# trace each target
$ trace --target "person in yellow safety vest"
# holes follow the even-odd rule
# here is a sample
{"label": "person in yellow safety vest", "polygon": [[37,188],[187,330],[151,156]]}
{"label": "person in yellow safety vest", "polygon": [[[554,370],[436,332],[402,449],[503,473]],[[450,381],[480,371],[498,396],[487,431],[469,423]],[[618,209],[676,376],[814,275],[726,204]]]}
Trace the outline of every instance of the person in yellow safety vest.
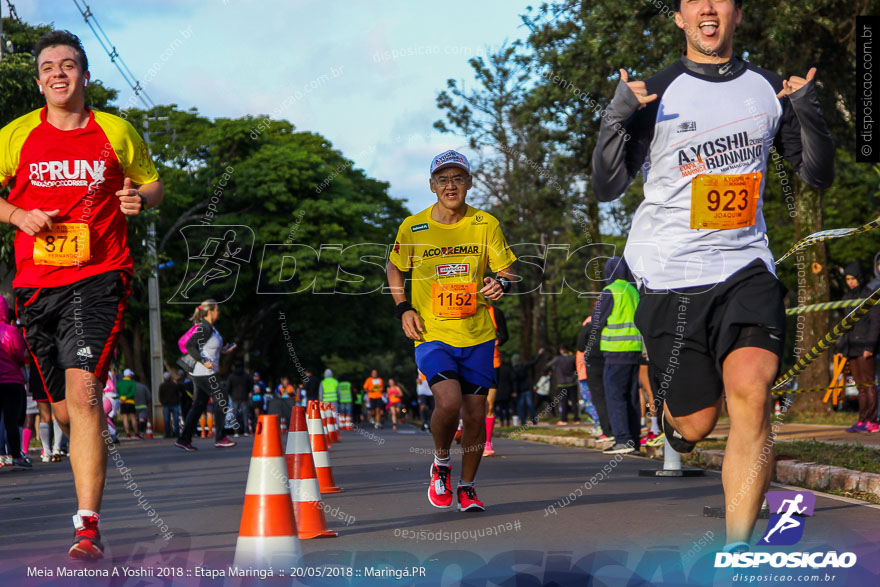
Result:
{"label": "person in yellow safety vest", "polygon": [[487,396],[486,427],[486,442],[484,446],[483,456],[493,456],[495,452],[491,442],[495,421],[495,401],[499,376],[499,369],[501,365],[501,358],[499,347],[506,343],[509,338],[505,317],[501,309],[489,304],[488,310],[496,332],[496,336],[494,352],[493,365],[495,372],[495,385],[489,388]]}
{"label": "person in yellow safety vest", "polygon": [[338,393],[339,381],[333,377],[332,369],[327,368],[324,373],[324,379],[321,381],[319,389],[319,400],[323,402],[333,403],[338,414],[339,412],[339,398]]}
{"label": "person in yellow safety vest", "polygon": [[340,415],[351,416],[352,414],[352,387],[350,382],[347,377],[341,375],[338,387],[339,399],[339,408],[338,412]]}
{"label": "person in yellow safety vest", "polygon": [[604,381],[607,405],[615,441],[614,445],[604,450],[604,454],[626,454],[638,452],[640,436],[640,413],[638,405],[638,376],[642,345],[642,338],[634,322],[635,313],[639,302],[639,292],[630,282],[631,276],[625,260],[620,257],[612,257],[606,261],[604,271],[607,285],[603,290],[599,300],[597,328],[601,328],[600,349],[605,359]]}

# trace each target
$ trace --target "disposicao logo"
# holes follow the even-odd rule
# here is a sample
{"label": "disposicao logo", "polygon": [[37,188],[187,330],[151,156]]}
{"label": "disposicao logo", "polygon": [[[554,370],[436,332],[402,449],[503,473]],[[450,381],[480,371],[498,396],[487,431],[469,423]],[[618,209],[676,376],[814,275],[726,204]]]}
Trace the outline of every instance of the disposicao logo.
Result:
{"label": "disposicao logo", "polygon": [[[771,514],[767,529],[758,545],[781,546],[795,545],[802,538],[805,524],[805,517],[814,515],[815,495],[806,491],[775,491],[765,494]],[[732,553],[720,552],[716,554],[714,567],[755,568],[765,563],[775,568],[848,568],[854,566],[857,561],[856,555],[851,552],[838,553],[834,551],[828,552],[748,552]]]}
{"label": "disposicao logo", "polygon": [[815,495],[810,492],[796,491],[779,491],[777,492],[768,492],[766,496],[771,514],[765,535],[757,544],[762,545],[774,545],[779,546],[796,544],[802,537],[806,519],[793,517],[796,516],[813,516],[815,504]]}

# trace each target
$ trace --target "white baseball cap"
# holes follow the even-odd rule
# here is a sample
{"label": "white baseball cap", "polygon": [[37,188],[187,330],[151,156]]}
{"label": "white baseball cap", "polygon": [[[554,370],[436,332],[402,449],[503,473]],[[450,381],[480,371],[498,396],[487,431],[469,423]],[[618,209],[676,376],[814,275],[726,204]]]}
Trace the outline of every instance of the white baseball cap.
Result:
{"label": "white baseball cap", "polygon": [[432,161],[430,167],[430,174],[432,175],[439,170],[448,167],[458,167],[470,174],[469,162],[465,156],[453,150],[448,150],[436,156]]}

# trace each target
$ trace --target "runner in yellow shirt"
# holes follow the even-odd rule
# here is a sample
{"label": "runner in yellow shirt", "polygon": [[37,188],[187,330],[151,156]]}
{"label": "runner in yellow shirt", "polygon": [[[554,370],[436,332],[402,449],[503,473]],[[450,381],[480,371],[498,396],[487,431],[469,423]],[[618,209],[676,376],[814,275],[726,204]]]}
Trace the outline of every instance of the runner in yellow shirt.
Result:
{"label": "runner in yellow shirt", "polygon": [[[454,151],[447,151],[432,159],[430,189],[437,197],[437,202],[427,209],[406,219],[401,225],[387,267],[388,281],[405,334],[414,341],[417,366],[428,380],[436,402],[430,428],[436,445],[428,495],[431,504],[441,509],[452,506],[449,451],[461,412],[463,422],[462,471],[457,490],[460,511],[483,511],[485,507],[475,494],[474,481],[485,444],[486,393],[495,383],[493,360],[496,333],[485,299],[498,300],[511,289],[511,267],[516,258],[511,251],[495,218],[466,204],[466,196],[473,183],[467,158]],[[407,300],[404,284],[404,272],[412,271],[411,281],[412,304]],[[486,276],[487,266],[497,277]]]}

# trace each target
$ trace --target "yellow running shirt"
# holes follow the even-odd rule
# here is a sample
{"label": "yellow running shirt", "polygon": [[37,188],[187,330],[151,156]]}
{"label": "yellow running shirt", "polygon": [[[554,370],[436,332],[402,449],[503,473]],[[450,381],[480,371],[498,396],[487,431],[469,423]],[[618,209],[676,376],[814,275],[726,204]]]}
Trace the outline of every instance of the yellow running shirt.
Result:
{"label": "yellow running shirt", "polygon": [[450,225],[439,223],[431,218],[431,207],[406,219],[401,225],[389,260],[402,272],[412,271],[412,305],[421,318],[425,331],[420,342],[439,341],[459,348],[477,345],[494,339],[496,335],[484,295],[478,293],[482,288],[487,266],[495,273],[509,267],[516,259],[503,235],[498,222],[492,215],[469,206],[462,220]]}

